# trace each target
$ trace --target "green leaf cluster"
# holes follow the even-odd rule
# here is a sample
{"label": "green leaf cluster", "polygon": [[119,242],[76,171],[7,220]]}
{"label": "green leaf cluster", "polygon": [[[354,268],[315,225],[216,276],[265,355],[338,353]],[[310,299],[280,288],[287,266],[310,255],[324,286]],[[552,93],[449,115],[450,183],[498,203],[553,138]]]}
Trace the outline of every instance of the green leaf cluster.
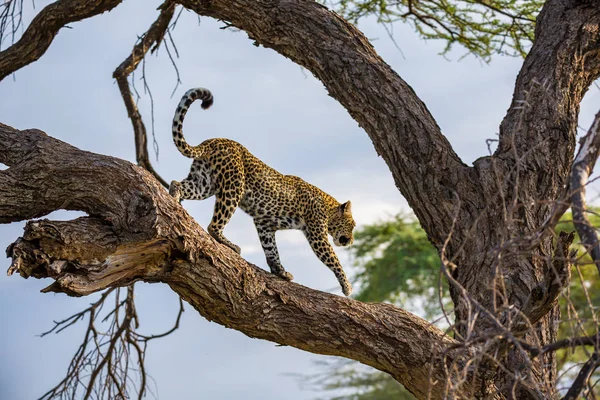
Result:
{"label": "green leaf cluster", "polygon": [[543,0],[325,0],[325,4],[335,9],[347,19],[356,24],[365,17],[374,16],[378,22],[390,29],[392,23],[399,21],[410,23],[422,38],[442,40],[447,44],[442,54],[447,54],[456,43],[466,49],[468,54],[473,54],[488,62],[493,54],[525,57],[534,39],[535,20],[544,2]]}
{"label": "green leaf cluster", "polygon": [[355,265],[355,282],[359,288],[356,299],[368,302],[379,302],[388,301],[408,309],[415,310],[414,303],[417,302],[421,305],[426,316],[431,316],[440,311],[437,292],[439,279],[440,261],[437,251],[430,243],[425,232],[414,218],[400,214],[387,221],[383,221],[363,227],[356,232],[354,245],[350,249]]}

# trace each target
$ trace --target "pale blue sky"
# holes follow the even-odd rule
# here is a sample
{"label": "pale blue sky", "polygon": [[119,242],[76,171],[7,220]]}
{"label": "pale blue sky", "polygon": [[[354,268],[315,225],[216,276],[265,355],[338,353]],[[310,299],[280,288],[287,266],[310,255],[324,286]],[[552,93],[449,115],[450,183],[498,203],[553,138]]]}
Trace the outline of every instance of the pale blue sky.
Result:
{"label": "pale blue sky", "polygon": [[[184,130],[189,143],[195,144],[209,137],[225,137],[237,140],[265,162],[284,173],[298,175],[342,201],[352,199],[355,218],[360,226],[407,208],[382,159],[377,156],[366,134],[312,75],[274,51],[255,47],[245,33],[219,29],[222,24],[184,12],[174,35],[181,57],[177,62],[183,83],[170,99],[176,76],[163,50],[158,58],[149,56],[146,67],[155,102],[156,139],[160,147],[160,161],[152,160],[158,172],[168,181],[186,177],[190,162],[174,148],[170,136],[170,121],[179,98],[190,87],[203,86],[213,90],[215,106],[205,113],[196,107],[187,115]],[[114,69],[126,57],[138,35],[144,32],[156,17],[158,1],[128,0],[112,11],[62,30],[46,54],[38,61],[0,83],[0,122],[22,129],[38,128],[77,147],[134,161],[133,133],[117,87],[111,77]],[[302,390],[288,373],[310,373],[318,356],[253,338],[206,321],[188,306],[179,331],[168,338],[150,344],[147,362],[162,399],[311,399],[316,394]],[[368,21],[360,25],[385,60],[417,91],[465,163],[487,154],[485,139],[495,137],[500,122],[509,105],[521,59],[496,58],[489,66],[471,57],[457,62],[463,51],[450,53],[451,62],[438,55],[443,44],[420,41],[409,26],[397,24],[395,36],[404,58],[378,24]],[[50,281],[24,280],[16,276],[9,278],[2,272],[0,276],[0,399],[21,400],[36,398],[61,378],[80,340],[81,327],[39,339],[36,335],[52,326],[52,320],[63,318],[87,305],[92,298],[73,299],[63,295],[38,293]],[[285,232],[277,234],[282,261],[299,283],[318,289],[340,293],[335,277],[315,257],[300,232]],[[137,301],[143,328],[152,331],[171,325],[177,306],[177,296],[164,285],[137,284]],[[243,257],[265,268],[264,258],[250,218],[238,211],[225,231],[229,239],[241,246]],[[183,204],[203,227],[211,218],[213,199]],[[597,89],[592,88],[582,107],[581,124],[587,129],[600,103]],[[5,248],[22,233],[22,224],[0,225],[0,248]],[[150,129],[149,103],[147,97],[139,101]],[[347,269],[350,262],[344,250],[337,250]],[[0,258],[0,271],[7,271],[9,260]],[[53,217],[69,219],[72,214],[60,212]],[[36,1],[38,9],[48,3]]]}

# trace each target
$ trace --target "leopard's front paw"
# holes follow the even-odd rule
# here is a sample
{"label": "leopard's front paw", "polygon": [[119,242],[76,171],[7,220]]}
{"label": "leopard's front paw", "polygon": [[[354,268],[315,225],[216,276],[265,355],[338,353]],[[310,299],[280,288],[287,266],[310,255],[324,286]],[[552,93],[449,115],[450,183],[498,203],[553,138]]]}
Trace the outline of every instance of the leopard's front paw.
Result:
{"label": "leopard's front paw", "polygon": [[169,189],[169,193],[177,202],[181,202],[181,186],[180,182],[173,180],[170,184]]}
{"label": "leopard's front paw", "polygon": [[283,270],[277,273],[277,275],[283,279],[288,281],[292,281],[293,279],[293,275],[287,271]]}

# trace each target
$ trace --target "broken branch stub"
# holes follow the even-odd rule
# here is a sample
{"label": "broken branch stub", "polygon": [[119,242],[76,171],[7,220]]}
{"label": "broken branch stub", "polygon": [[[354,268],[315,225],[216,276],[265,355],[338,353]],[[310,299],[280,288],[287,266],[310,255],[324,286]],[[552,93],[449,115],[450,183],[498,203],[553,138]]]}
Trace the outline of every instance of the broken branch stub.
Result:
{"label": "broken branch stub", "polygon": [[173,242],[166,239],[158,238],[143,242],[133,242],[121,244],[119,239],[109,226],[100,219],[85,217],[70,221],[54,221],[44,220],[27,222],[23,236],[7,248],[7,256],[12,258],[12,263],[8,271],[9,276],[17,271],[22,277],[51,278],[56,280],[41,292],[62,292],[72,296],[83,296],[112,287],[126,286],[138,280],[155,281],[166,267],[174,246]]}

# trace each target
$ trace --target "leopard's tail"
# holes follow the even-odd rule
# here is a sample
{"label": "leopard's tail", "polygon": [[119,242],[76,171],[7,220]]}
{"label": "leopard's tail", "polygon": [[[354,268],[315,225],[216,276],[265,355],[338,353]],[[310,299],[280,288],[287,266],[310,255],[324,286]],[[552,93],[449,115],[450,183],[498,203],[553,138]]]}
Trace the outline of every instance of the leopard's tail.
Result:
{"label": "leopard's tail", "polygon": [[197,149],[187,143],[183,135],[182,128],[184,118],[190,106],[194,101],[199,99],[202,100],[201,107],[203,109],[208,109],[213,103],[213,97],[210,91],[204,88],[195,88],[187,91],[180,101],[176,110],[173,120],[172,131],[174,143],[180,152],[185,156],[191,158],[199,156]]}

